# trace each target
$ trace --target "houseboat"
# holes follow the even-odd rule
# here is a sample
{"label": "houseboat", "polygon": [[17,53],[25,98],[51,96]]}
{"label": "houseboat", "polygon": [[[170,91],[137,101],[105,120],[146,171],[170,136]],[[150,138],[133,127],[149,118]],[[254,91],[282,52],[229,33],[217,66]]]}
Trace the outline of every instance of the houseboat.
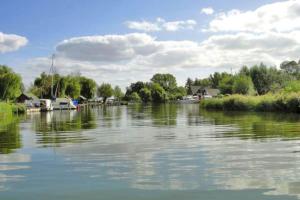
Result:
{"label": "houseboat", "polygon": [[184,104],[188,104],[199,103],[200,101],[200,100],[198,96],[194,96],[191,95],[183,97],[183,99],[178,100],[178,103]]}
{"label": "houseboat", "polygon": [[40,99],[40,110],[44,112],[49,111],[53,111],[53,105],[51,100],[49,99]]}
{"label": "houseboat", "polygon": [[74,104],[72,100],[68,98],[56,98],[52,103],[55,111],[56,110],[73,110],[77,108]]}

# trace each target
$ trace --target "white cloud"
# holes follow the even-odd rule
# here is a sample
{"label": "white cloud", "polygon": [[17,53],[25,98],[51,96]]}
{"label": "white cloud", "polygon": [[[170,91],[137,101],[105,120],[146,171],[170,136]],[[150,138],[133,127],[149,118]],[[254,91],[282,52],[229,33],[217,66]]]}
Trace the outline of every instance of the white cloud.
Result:
{"label": "white cloud", "polygon": [[282,32],[287,32],[300,29],[300,0],[289,0],[265,5],[260,7],[255,10],[246,11],[234,10],[224,13],[219,13],[216,18],[211,21],[209,25],[208,30],[214,32],[222,32],[226,31],[235,32],[243,31],[250,32],[265,32],[269,31]]}
{"label": "white cloud", "polygon": [[158,24],[149,22],[147,21],[143,21],[139,22],[135,21],[129,21],[125,23],[129,29],[139,30],[140,31],[151,32],[160,31],[161,29]]}
{"label": "white cloud", "polygon": [[[211,36],[202,42],[187,41],[159,40],[147,34],[137,33],[122,35],[110,35],[90,36],[73,38],[63,41],[57,45],[57,56],[55,65],[60,73],[66,74],[79,71],[83,74],[93,78],[100,83],[104,81],[120,85],[124,87],[133,81],[138,80],[148,81],[154,73],[161,72],[167,72],[172,73],[178,77],[179,82],[183,83],[187,76],[196,77],[201,75],[202,72],[211,73],[219,68],[223,70],[232,68],[236,69],[244,65],[253,65],[262,62],[272,65],[278,65],[282,61],[288,59],[298,59],[300,48],[300,31],[294,31],[289,33],[277,33],[273,32],[261,33],[235,33]],[[32,66],[32,75],[44,71],[48,71],[51,61],[47,58],[39,58],[31,61],[28,65]]]}
{"label": "white cloud", "polygon": [[[65,74],[79,71],[83,74],[95,79],[99,83],[104,81],[120,85],[124,88],[131,82],[139,80],[148,81],[154,73],[173,73],[181,84],[189,77],[195,77],[206,76],[214,71],[229,70],[230,68],[237,69],[244,65],[250,66],[262,62],[269,65],[278,65],[285,60],[298,60],[300,49],[300,7],[299,0],[291,0],[262,6],[252,11],[244,11],[232,10],[226,13],[219,13],[209,24],[210,36],[201,42],[186,40],[181,41],[165,40],[160,40],[146,33],[136,33],[121,35],[101,35],[70,38],[59,43],[56,48],[56,66],[61,73]],[[168,22],[159,17],[155,22],[126,22],[129,28],[146,31],[176,31],[186,29],[194,29],[197,23],[192,20]],[[28,64],[32,72],[31,76],[35,76],[42,71],[48,71],[50,64],[49,58],[32,59]]]}
{"label": "white cloud", "polygon": [[197,24],[198,23],[194,20],[189,19],[189,20],[169,21],[167,21],[161,18],[157,18],[156,21],[152,22],[146,21],[131,21],[125,22],[126,26],[130,29],[139,30],[137,31],[151,32],[164,31],[168,31],[172,32],[182,30],[193,30]]}
{"label": "white cloud", "polygon": [[214,9],[210,7],[206,7],[208,8],[202,8],[201,13],[203,14],[210,15],[214,14]]}
{"label": "white cloud", "polygon": [[0,32],[0,53],[4,53],[18,50],[20,48],[26,45],[28,42],[27,38],[18,35],[12,34],[7,34]]}

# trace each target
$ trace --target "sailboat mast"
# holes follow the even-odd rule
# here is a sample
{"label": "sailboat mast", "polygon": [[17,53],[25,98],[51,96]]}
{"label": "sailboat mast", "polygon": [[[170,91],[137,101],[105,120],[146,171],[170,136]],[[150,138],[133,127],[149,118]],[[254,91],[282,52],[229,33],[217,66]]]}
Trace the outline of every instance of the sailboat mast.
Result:
{"label": "sailboat mast", "polygon": [[52,58],[52,62],[50,72],[52,76],[51,85],[51,98],[54,98],[53,88],[54,90],[53,86],[54,82],[54,59],[55,55],[53,53]]}

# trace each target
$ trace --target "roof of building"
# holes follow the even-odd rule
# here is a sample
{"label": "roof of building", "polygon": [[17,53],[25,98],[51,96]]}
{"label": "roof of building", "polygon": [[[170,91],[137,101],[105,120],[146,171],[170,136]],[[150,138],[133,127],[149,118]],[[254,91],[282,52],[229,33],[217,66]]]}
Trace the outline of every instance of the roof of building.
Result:
{"label": "roof of building", "polygon": [[22,96],[25,96],[27,100],[39,100],[39,98],[34,95],[30,93],[27,93],[23,92],[18,98]]}
{"label": "roof of building", "polygon": [[207,94],[212,96],[216,96],[220,94],[220,90],[219,89],[209,88],[205,88]]}
{"label": "roof of building", "polygon": [[207,95],[216,96],[219,94],[220,94],[220,90],[219,89],[215,89],[210,87],[194,86],[191,86],[192,93],[195,94],[202,93],[202,91],[206,91]]}

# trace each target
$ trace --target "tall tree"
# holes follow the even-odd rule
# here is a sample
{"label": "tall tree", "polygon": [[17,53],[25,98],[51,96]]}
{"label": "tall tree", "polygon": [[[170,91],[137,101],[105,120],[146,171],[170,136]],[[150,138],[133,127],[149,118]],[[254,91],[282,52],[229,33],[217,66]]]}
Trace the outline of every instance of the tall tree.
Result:
{"label": "tall tree", "polygon": [[159,84],[165,91],[170,91],[174,90],[177,86],[176,78],[171,74],[155,74],[151,79],[152,82],[155,83]]}
{"label": "tall tree", "polygon": [[194,84],[192,79],[190,78],[188,78],[186,82],[185,87],[187,91],[188,96],[189,95],[192,95],[192,89],[191,89],[193,85]]}
{"label": "tall tree", "polygon": [[80,93],[81,95],[89,99],[93,98],[95,96],[96,90],[96,86],[97,88],[96,82],[92,79],[91,79],[84,77],[81,76],[80,79],[80,88],[81,86]]}
{"label": "tall tree", "polygon": [[21,94],[22,86],[22,80],[20,76],[12,71],[12,69],[6,66],[2,65],[0,65],[0,99],[3,100],[14,99],[19,95]]}
{"label": "tall tree", "polygon": [[111,85],[107,83],[104,83],[99,86],[97,91],[98,95],[98,96],[103,97],[104,104],[106,102],[107,98],[111,97],[112,95],[113,97],[113,92],[114,92]]}
{"label": "tall tree", "polygon": [[114,94],[115,98],[119,101],[124,97],[124,94],[119,86],[115,86],[114,90]]}
{"label": "tall tree", "polygon": [[246,95],[255,93],[254,92],[254,88],[253,83],[251,77],[244,75],[239,75],[234,78],[233,89],[233,93]]}

